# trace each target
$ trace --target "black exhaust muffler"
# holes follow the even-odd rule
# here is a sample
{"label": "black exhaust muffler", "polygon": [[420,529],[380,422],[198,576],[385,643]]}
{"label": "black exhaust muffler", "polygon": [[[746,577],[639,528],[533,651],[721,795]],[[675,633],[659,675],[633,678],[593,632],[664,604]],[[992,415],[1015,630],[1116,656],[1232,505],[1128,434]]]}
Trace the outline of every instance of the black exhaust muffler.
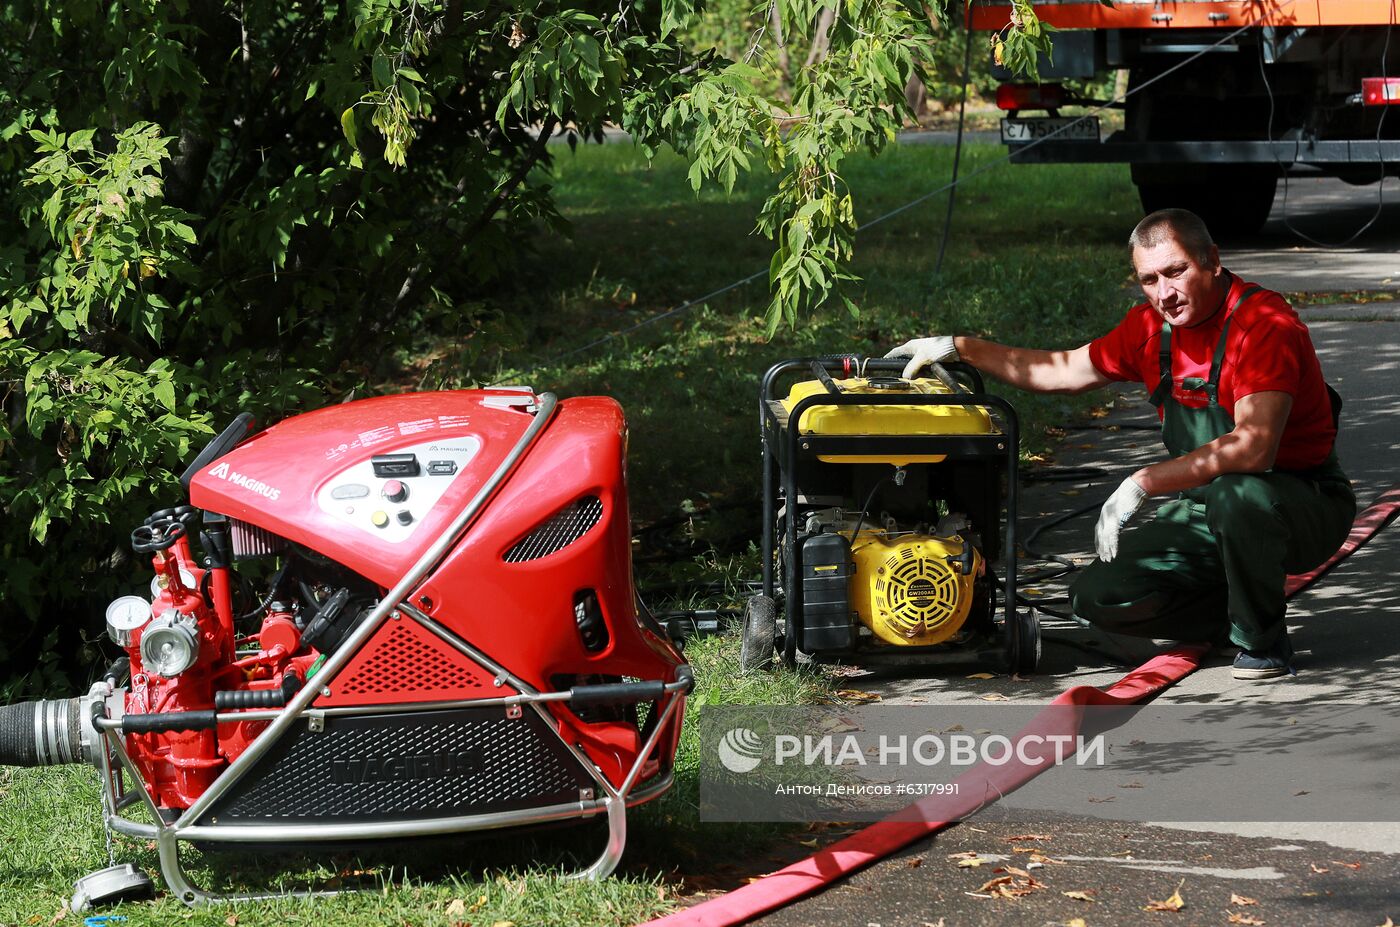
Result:
{"label": "black exhaust muffler", "polygon": [[87,762],[88,757],[84,747],[80,703],[85,701],[76,697],[62,700],[43,700],[0,706],[0,765],[33,767]]}

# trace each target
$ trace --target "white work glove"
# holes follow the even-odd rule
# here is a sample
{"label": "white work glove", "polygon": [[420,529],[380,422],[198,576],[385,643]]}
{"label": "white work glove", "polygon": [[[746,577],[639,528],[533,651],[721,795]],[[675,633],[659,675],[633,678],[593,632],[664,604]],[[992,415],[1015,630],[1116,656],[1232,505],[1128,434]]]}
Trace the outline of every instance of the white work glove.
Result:
{"label": "white work glove", "polygon": [[1148,495],[1132,477],[1127,477],[1104,504],[1095,528],[1095,544],[1098,557],[1105,562],[1111,562],[1118,553],[1120,531],[1147,499]]}
{"label": "white work glove", "polygon": [[886,359],[905,357],[911,358],[901,375],[906,379],[912,379],[920,369],[929,364],[947,361],[956,361],[960,359],[954,343],[954,338],[950,336],[935,336],[911,340],[891,350],[885,355]]}

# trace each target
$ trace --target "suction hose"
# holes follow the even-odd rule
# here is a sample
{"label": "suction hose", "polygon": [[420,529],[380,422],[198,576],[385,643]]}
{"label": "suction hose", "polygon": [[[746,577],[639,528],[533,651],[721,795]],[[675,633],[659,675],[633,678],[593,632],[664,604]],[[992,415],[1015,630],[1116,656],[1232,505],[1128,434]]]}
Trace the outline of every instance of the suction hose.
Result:
{"label": "suction hose", "polygon": [[79,697],[60,700],[43,700],[0,706],[0,765],[29,767],[81,763],[86,761],[83,740]]}

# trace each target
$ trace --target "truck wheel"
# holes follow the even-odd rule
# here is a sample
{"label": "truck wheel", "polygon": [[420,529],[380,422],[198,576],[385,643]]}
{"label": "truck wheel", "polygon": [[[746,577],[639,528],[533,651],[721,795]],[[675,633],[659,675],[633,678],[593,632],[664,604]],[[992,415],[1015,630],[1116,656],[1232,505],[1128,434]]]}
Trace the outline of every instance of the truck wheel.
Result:
{"label": "truck wheel", "polygon": [[775,648],[776,622],[776,605],[771,597],[757,594],[747,600],[741,634],[741,666],[745,673],[767,668],[771,665]]}
{"label": "truck wheel", "polygon": [[1272,165],[1201,165],[1198,170],[1206,176],[1198,180],[1158,179],[1143,171],[1133,171],[1144,213],[1149,213],[1166,208],[1184,208],[1200,216],[1214,236],[1226,237],[1254,234],[1260,230],[1270,214],[1278,181],[1277,169]]}

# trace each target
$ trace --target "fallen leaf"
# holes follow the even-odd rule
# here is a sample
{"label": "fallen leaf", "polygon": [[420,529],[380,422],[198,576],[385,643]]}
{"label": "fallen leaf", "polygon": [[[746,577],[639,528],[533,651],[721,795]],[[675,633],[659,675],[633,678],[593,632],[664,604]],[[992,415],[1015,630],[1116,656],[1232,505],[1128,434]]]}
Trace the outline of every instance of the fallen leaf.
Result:
{"label": "fallen leaf", "polygon": [[1258,901],[1253,898],[1232,893],[1230,897],[1230,904],[1237,906],[1248,906],[1257,905]]}
{"label": "fallen leaf", "polygon": [[1086,921],[1082,918],[1074,918],[1065,923],[1064,927],[1087,927]]}
{"label": "fallen leaf", "polygon": [[474,912],[484,907],[488,899],[486,894],[481,894],[471,906],[470,911]]}
{"label": "fallen leaf", "polygon": [[1006,866],[1002,867],[999,867],[993,871],[999,873],[1003,872],[1011,875],[1029,879],[1030,875],[1027,871],[1013,867]]}
{"label": "fallen leaf", "polygon": [[1358,862],[1347,862],[1336,860],[1330,860],[1331,863],[1343,866],[1349,869],[1356,870],[1361,868],[1362,864]]}
{"label": "fallen leaf", "polygon": [[492,924],[492,927],[515,927],[514,921],[497,921]]}
{"label": "fallen leaf", "polygon": [[445,913],[450,917],[457,917],[466,914],[466,903],[461,899],[453,899],[448,905]]}
{"label": "fallen leaf", "polygon": [[1047,841],[1053,839],[1053,835],[1028,833],[1005,837],[1004,840],[1008,842],[1035,841]]}
{"label": "fallen leaf", "polygon": [[1030,860],[1035,863],[1065,865],[1064,861],[1046,856],[1046,855],[1036,852],[1031,855]]}
{"label": "fallen leaf", "polygon": [[971,859],[978,858],[980,854],[972,851],[965,851],[960,853],[948,854],[947,859]]}
{"label": "fallen leaf", "polygon": [[990,880],[984,883],[977,891],[983,893],[989,892],[992,889],[1004,885],[1009,885],[1015,881],[1014,877],[1009,876],[1001,876]]}
{"label": "fallen leaf", "polygon": [[1103,803],[1112,802],[1115,800],[1115,796],[1102,797],[1102,798],[1091,797],[1087,798],[1090,803]]}
{"label": "fallen leaf", "polygon": [[1012,847],[1012,853],[1035,853],[1036,849],[1033,847]]}
{"label": "fallen leaf", "polygon": [[224,923],[229,927],[235,927],[238,923],[238,917],[236,913],[232,913],[226,917]]}
{"label": "fallen leaf", "polygon": [[65,901],[59,908],[53,917],[49,921],[50,924],[56,924],[65,919],[70,913],[67,903]]}
{"label": "fallen leaf", "polygon": [[1232,912],[1227,909],[1227,922],[1233,924],[1248,925],[1248,927],[1263,927],[1266,921],[1248,915]]}
{"label": "fallen leaf", "polygon": [[1314,863],[1310,863],[1310,865],[1312,872],[1321,874],[1322,873],[1326,873],[1330,871],[1330,869],[1323,867],[1319,867]]}
{"label": "fallen leaf", "polygon": [[864,702],[877,702],[882,701],[882,696],[876,693],[850,689],[842,689],[836,691],[836,695],[849,701]]}
{"label": "fallen leaf", "polygon": [[977,857],[960,859],[958,863],[958,868],[975,868],[980,866],[989,861]]}
{"label": "fallen leaf", "polygon": [[1149,903],[1142,909],[1146,911],[1161,912],[1176,912],[1182,910],[1185,906],[1185,902],[1180,893],[1180,889],[1185,884],[1182,879],[1173,895],[1162,901],[1158,901],[1149,899]]}
{"label": "fallen leaf", "polygon": [[1301,790],[1294,793],[1294,797],[1303,796],[1310,794],[1309,790]]}
{"label": "fallen leaf", "polygon": [[917,868],[921,866],[924,860],[918,856],[909,860],[907,863],[907,868]]}
{"label": "fallen leaf", "polygon": [[979,672],[966,676],[967,679],[978,679],[983,680],[996,678],[995,674],[987,672]]}
{"label": "fallen leaf", "polygon": [[1090,889],[1086,890],[1062,891],[1061,894],[1066,897],[1074,900],[1092,903],[1095,901],[1094,895],[1096,894],[1096,890]]}
{"label": "fallen leaf", "polygon": [[1124,789],[1139,789],[1144,788],[1143,784],[1137,781],[1121,784],[1117,787]]}
{"label": "fallen leaf", "polygon": [[982,700],[991,701],[1010,701],[1009,697],[998,693],[987,693],[978,697]]}

